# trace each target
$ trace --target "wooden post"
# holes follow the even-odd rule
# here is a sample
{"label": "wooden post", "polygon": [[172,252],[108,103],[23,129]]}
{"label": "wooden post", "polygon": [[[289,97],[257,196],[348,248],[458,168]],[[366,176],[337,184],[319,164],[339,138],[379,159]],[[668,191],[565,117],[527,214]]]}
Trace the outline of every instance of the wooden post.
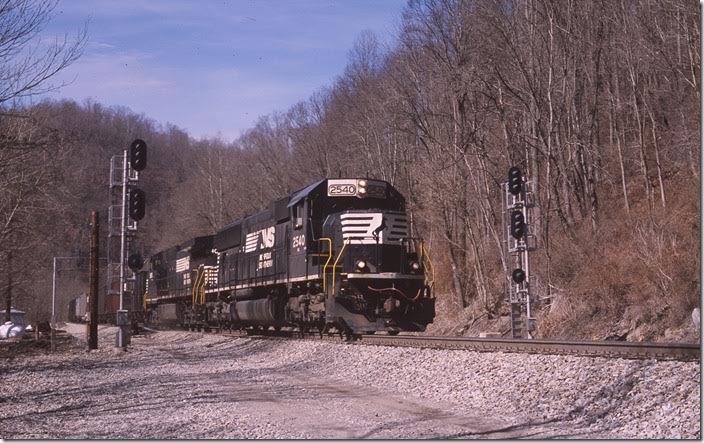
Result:
{"label": "wooden post", "polygon": [[12,255],[11,251],[7,251],[7,281],[6,304],[6,321],[11,321],[11,313],[12,299],[11,295],[12,285],[12,280],[11,259]]}
{"label": "wooden post", "polygon": [[98,259],[99,253],[99,220],[97,211],[92,211],[91,216],[91,225],[92,229],[90,247],[90,271],[89,286],[90,322],[88,345],[88,349],[98,349],[98,337],[97,333],[98,327],[98,295],[99,273]]}

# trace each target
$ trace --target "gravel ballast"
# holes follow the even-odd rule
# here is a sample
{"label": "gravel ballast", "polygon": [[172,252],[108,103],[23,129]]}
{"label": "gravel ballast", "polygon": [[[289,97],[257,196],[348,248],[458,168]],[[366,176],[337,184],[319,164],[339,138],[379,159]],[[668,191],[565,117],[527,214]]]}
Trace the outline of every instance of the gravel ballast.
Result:
{"label": "gravel ballast", "polygon": [[[100,333],[100,349],[86,353],[83,342],[52,352],[0,356],[0,438],[115,438],[132,439],[161,438],[372,438],[377,439],[400,438],[700,438],[700,363],[478,352],[366,346],[329,342],[241,338],[168,330],[134,338],[126,353],[114,347],[116,329],[105,326]],[[66,329],[80,337],[86,328],[69,324]]]}

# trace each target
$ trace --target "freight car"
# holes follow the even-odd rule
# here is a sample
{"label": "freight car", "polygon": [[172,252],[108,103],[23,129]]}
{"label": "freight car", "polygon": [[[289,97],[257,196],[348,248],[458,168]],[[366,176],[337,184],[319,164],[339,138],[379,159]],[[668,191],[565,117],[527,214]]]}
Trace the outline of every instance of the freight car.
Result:
{"label": "freight car", "polygon": [[389,182],[366,179],[323,179],[272,203],[267,209],[231,223],[213,235],[198,237],[153,255],[149,260],[146,299],[147,318],[156,323],[175,323],[187,328],[238,328],[259,329],[295,327],[303,331],[314,329],[322,331],[334,329],[348,336],[383,331],[393,334],[403,331],[424,331],[435,315],[435,300],[431,293],[433,281],[431,263],[421,239],[410,236],[404,198]]}

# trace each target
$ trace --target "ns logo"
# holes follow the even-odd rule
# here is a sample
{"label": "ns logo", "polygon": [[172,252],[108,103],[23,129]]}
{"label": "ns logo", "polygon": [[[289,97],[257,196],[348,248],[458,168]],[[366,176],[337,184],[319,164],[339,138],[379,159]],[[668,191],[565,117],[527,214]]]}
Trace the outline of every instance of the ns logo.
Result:
{"label": "ns logo", "polygon": [[246,239],[245,248],[245,252],[251,252],[259,249],[270,248],[274,246],[275,240],[275,226],[274,226],[247,234]]}

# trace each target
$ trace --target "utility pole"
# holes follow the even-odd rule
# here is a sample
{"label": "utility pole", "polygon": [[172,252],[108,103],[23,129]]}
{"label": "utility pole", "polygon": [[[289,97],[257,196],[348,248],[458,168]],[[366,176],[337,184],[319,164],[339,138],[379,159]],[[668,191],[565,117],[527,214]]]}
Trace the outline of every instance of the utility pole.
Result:
{"label": "utility pole", "polygon": [[11,313],[12,299],[11,295],[12,285],[12,277],[11,262],[12,252],[8,250],[7,255],[7,286],[6,309],[6,321],[11,321]]}
{"label": "utility pole", "polygon": [[[55,256],[53,259],[52,293],[52,304],[51,327],[51,345],[52,351],[55,350],[55,346],[54,342],[56,325],[56,287],[57,265],[57,260],[69,260],[73,261],[85,258],[78,256],[73,256],[59,257]],[[83,271],[85,269],[79,268],[71,268],[63,270]],[[107,260],[107,258],[96,258],[96,260]],[[93,320],[92,313],[91,315],[91,321]],[[93,309],[97,309],[97,306]],[[96,323],[97,326],[97,319]]]}
{"label": "utility pole", "polygon": [[97,211],[92,211],[91,216],[91,226],[92,230],[90,246],[90,276],[89,281],[90,325],[89,330],[88,349],[98,349],[98,338],[97,334],[98,328],[98,304],[99,260],[99,219]]}
{"label": "utility pole", "polygon": [[52,289],[52,305],[51,326],[50,324],[51,351],[55,351],[55,338],[56,318],[55,314],[56,296],[56,265],[57,257],[53,257],[53,266]]}

